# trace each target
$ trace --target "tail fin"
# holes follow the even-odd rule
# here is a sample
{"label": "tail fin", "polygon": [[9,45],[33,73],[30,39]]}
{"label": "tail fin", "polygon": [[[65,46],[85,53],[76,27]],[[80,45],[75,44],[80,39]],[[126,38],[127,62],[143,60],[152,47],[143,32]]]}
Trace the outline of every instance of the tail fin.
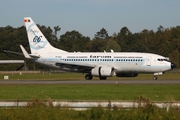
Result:
{"label": "tail fin", "polygon": [[32,54],[36,55],[47,54],[57,52],[66,52],[68,51],[64,51],[60,49],[55,48],[52,46],[51,45],[42,33],[34,22],[30,17],[25,17],[24,20],[27,32],[29,42],[31,53]]}

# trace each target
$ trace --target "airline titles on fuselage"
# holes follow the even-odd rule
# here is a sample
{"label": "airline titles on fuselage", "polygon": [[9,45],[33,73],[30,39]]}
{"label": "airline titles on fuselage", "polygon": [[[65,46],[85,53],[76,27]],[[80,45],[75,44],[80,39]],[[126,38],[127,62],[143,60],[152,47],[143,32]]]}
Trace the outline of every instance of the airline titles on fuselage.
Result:
{"label": "airline titles on fuselage", "polygon": [[111,56],[107,56],[97,55],[98,56],[94,55],[90,55],[90,58],[111,58]]}
{"label": "airline titles on fuselage", "polygon": [[[120,56],[113,56],[115,57],[111,56],[107,56],[95,55],[90,55],[89,58],[143,58],[141,57],[134,57]],[[67,58],[88,58],[88,56],[67,56]],[[62,58],[62,56],[54,56],[57,58]]]}

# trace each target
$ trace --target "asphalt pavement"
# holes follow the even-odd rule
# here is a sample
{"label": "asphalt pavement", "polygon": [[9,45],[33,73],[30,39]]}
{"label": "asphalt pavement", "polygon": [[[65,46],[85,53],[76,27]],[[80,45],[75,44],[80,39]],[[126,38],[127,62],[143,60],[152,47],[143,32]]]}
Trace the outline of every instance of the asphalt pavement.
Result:
{"label": "asphalt pavement", "polygon": [[0,84],[125,84],[129,85],[134,84],[141,85],[139,84],[146,85],[158,85],[163,84],[161,85],[166,84],[166,85],[169,84],[180,84],[180,80],[0,80]]}

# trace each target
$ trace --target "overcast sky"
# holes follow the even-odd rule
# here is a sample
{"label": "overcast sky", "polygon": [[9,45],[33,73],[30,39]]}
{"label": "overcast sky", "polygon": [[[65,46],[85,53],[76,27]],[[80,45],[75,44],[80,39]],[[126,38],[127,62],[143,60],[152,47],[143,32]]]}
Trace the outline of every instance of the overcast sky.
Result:
{"label": "overcast sky", "polygon": [[76,30],[85,36],[90,36],[88,37],[93,38],[95,33],[99,31],[103,27],[107,30],[109,35],[111,35],[114,33],[118,33],[122,27],[126,26],[133,33],[142,31],[144,29],[152,30],[156,31],[161,24],[164,28],[175,27],[180,25],[180,0],[0,0],[0,27],[4,27],[9,25],[13,27],[19,27],[24,25],[23,18],[26,17],[31,17],[37,25],[38,24],[52,27],[59,25],[61,28],[59,35],[66,33],[67,31]]}

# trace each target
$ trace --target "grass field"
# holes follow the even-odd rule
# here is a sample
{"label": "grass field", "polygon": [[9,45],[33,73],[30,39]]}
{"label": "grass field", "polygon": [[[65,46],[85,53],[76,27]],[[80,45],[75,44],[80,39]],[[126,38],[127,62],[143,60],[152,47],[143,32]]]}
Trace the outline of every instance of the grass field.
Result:
{"label": "grass field", "polygon": [[22,100],[31,99],[44,99],[63,100],[133,100],[141,96],[145,98],[148,98],[153,101],[180,101],[180,93],[179,95],[180,89],[180,85],[0,85],[0,99],[3,100],[9,100],[13,99],[14,100],[18,99]]}
{"label": "grass field", "polygon": [[[131,101],[135,100],[137,101],[140,96],[147,99],[150,101],[170,101],[175,102],[180,101],[180,85],[122,85],[118,84],[110,85],[105,84],[101,85],[87,85],[89,84],[81,85],[76,84],[74,85],[49,85],[0,85],[0,100],[73,100],[114,100]],[[118,110],[115,108],[112,110],[106,110],[100,107],[95,108],[85,111],[77,111],[65,109],[62,109],[58,107],[48,107],[40,102],[37,103],[33,104],[33,106],[19,107],[11,109],[7,109],[2,107],[0,110],[0,119],[17,120],[21,119],[32,120],[36,119],[43,120],[47,120],[52,119],[57,120],[61,119],[72,120],[70,119],[79,120],[89,119],[94,120],[115,120],[120,119],[124,120],[129,119],[136,119],[140,120],[149,119],[157,120],[162,119],[167,119],[180,120],[180,108],[170,108],[169,113],[164,109],[157,108],[151,104],[148,104],[144,107],[135,108],[128,110],[122,108]],[[84,80],[84,75],[77,73],[63,73],[57,74],[53,73],[29,74],[19,74],[9,73],[7,74],[0,74],[0,80],[3,80],[4,76],[8,75],[10,80]],[[151,74],[146,74],[133,78],[118,78],[116,77],[108,78],[108,80],[129,80],[127,79],[136,80],[151,80],[153,75]],[[171,72],[159,77],[158,80],[180,80],[180,74],[177,72]],[[93,79],[98,81],[98,78]]]}
{"label": "grass field", "polygon": [[[7,72],[9,73],[4,74],[6,73],[0,74],[0,80],[3,80],[4,78],[4,76],[9,76],[9,79],[12,80],[85,80],[84,75],[85,77],[85,74],[79,73],[67,73],[69,72],[61,73],[46,73],[48,72],[44,73],[42,73],[44,72],[35,74],[27,73],[29,74],[25,73],[20,73],[22,72],[17,73],[11,72]],[[151,80],[153,78],[153,74],[139,74],[139,76],[137,77],[108,77],[107,80],[125,80],[129,79],[134,80]],[[162,80],[164,79],[169,80],[178,79],[179,81],[180,77],[180,72],[169,72],[165,74],[164,75],[158,76],[158,80]],[[93,80],[99,80],[99,78],[98,77],[94,77]]]}
{"label": "grass field", "polygon": [[[24,100],[27,99],[46,99],[67,100],[133,100],[136,98],[141,96],[145,98],[148,98],[153,101],[180,101],[180,85],[122,85],[118,84],[110,85],[91,85],[85,84],[87,85],[0,85],[0,98],[1,100],[8,99],[15,99],[13,100],[20,99]],[[84,75],[83,75],[79,73],[68,73],[52,74],[48,73],[44,74],[43,73],[39,74],[16,74],[10,73],[8,74],[0,74],[0,78],[3,79],[4,75],[8,75],[11,80],[66,80],[84,80]],[[135,80],[144,80],[151,79],[153,75],[147,74],[143,75],[143,74],[139,76],[134,78],[120,78],[114,77],[107,79],[109,80],[113,79],[120,80],[124,80],[128,79]],[[167,79],[165,80],[179,79],[180,77],[180,76],[179,72],[171,72],[159,77],[159,80]],[[96,81],[99,78],[95,78]]]}

